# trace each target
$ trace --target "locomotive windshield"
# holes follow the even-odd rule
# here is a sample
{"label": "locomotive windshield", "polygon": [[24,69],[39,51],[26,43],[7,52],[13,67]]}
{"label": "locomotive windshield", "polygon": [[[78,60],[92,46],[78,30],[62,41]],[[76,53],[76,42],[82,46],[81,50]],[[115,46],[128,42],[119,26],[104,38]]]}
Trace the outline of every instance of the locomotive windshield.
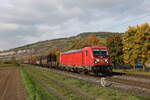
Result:
{"label": "locomotive windshield", "polygon": [[108,53],[109,52],[105,49],[93,49],[93,56],[97,58],[104,58],[109,56]]}

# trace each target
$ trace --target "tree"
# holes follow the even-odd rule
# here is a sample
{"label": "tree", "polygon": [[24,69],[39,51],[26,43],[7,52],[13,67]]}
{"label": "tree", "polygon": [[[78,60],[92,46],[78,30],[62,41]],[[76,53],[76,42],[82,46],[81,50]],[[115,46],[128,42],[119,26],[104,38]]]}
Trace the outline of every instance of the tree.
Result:
{"label": "tree", "polygon": [[95,36],[97,35],[91,34],[90,35],[89,34],[87,38],[83,38],[77,39],[70,41],[70,45],[69,46],[65,51],[71,50],[74,49],[78,49],[83,48],[89,46],[98,46],[103,45],[100,40],[101,39]]}
{"label": "tree", "polygon": [[109,49],[109,50],[111,57],[111,61],[113,65],[119,64],[123,64],[123,56],[122,47],[123,49],[122,39],[121,35],[111,35],[113,36],[109,36],[106,40],[106,45]]}
{"label": "tree", "polygon": [[11,64],[18,65],[16,58],[14,56],[10,58],[12,59],[10,60]]}
{"label": "tree", "polygon": [[130,25],[129,29],[124,33],[126,34],[123,34],[123,52],[124,56],[123,54],[124,63],[126,64],[130,64],[135,66],[135,62],[132,61],[135,59],[132,58],[133,54],[134,42],[134,36],[137,30],[135,27],[131,27]]}
{"label": "tree", "polygon": [[91,46],[99,46],[100,44],[100,40],[97,36],[96,38],[96,35],[92,34],[90,35],[89,35],[85,41],[85,44],[89,44]]}
{"label": "tree", "polygon": [[[124,61],[126,64],[130,64],[134,66],[137,64],[135,63],[140,63],[144,65],[145,65],[145,64],[150,63],[150,58],[149,60],[150,56],[150,27],[148,23],[144,23],[146,24],[142,24],[141,26],[137,25],[136,27],[129,27],[129,29],[127,30],[123,36],[124,37],[123,44],[123,50],[124,54],[123,59],[124,57]],[[143,65],[143,70],[144,68],[144,67]]]}

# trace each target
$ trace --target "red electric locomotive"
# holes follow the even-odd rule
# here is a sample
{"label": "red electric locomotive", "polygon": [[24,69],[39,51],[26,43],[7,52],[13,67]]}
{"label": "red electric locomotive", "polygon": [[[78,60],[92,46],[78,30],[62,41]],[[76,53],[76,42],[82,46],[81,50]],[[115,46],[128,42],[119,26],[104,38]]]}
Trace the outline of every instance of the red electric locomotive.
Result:
{"label": "red electric locomotive", "polygon": [[87,71],[91,71],[95,73],[104,73],[109,71],[109,72],[111,71],[110,60],[110,55],[108,51],[107,47],[101,47],[95,46],[93,47],[86,47],[82,49],[74,50],[69,51],[61,53],[60,56],[59,62],[61,66],[65,66],[65,68],[69,68],[70,70],[70,68],[74,70],[80,70],[78,69],[82,70],[81,69],[85,71],[85,70]]}

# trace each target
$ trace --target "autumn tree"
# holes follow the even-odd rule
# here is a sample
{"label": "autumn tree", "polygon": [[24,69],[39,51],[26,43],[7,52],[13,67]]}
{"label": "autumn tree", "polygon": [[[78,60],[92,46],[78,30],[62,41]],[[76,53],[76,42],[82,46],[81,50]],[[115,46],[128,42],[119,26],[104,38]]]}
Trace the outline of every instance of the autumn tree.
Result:
{"label": "autumn tree", "polygon": [[96,38],[96,35],[92,34],[88,36],[87,39],[85,39],[84,43],[89,45],[90,46],[99,46],[100,44],[100,40],[97,36]]}
{"label": "autumn tree", "polygon": [[18,63],[15,57],[14,56],[10,58],[12,59],[10,60],[11,64],[18,65]]}
{"label": "autumn tree", "polygon": [[111,57],[111,61],[113,65],[119,64],[123,64],[123,56],[122,47],[123,49],[122,39],[121,35],[111,35],[113,36],[109,36],[106,40],[106,45],[109,49],[109,50]]}
{"label": "autumn tree", "polygon": [[134,40],[135,34],[137,30],[135,27],[131,27],[130,25],[129,29],[124,33],[126,34],[123,34],[123,52],[124,56],[123,57],[125,65],[126,64],[130,64],[135,66],[135,63],[132,61],[135,59],[132,58],[134,45]]}
{"label": "autumn tree", "polygon": [[74,49],[78,49],[83,48],[89,46],[98,46],[103,45],[100,40],[100,38],[99,38],[95,35],[94,34],[90,34],[90,36],[89,34],[87,38],[83,38],[77,39],[70,41],[69,47],[65,50],[67,51],[68,50]]}
{"label": "autumn tree", "polygon": [[85,46],[84,41],[83,39],[78,39],[74,40],[71,40],[69,45],[67,49],[65,51],[71,50],[74,49],[79,49],[84,47]]}
{"label": "autumn tree", "polygon": [[[134,66],[137,64],[135,63],[140,63],[144,65],[145,65],[145,64],[150,63],[150,25],[147,23],[143,24],[141,26],[137,25],[136,27],[129,27],[129,28],[125,33],[123,36],[124,37],[123,44],[123,50],[124,54],[123,59],[124,57],[124,61],[126,64],[130,64]],[[143,70],[144,68],[144,67],[143,65]]]}
{"label": "autumn tree", "polygon": [[59,57],[61,52],[63,51],[59,49],[55,49],[56,60],[59,61]]}

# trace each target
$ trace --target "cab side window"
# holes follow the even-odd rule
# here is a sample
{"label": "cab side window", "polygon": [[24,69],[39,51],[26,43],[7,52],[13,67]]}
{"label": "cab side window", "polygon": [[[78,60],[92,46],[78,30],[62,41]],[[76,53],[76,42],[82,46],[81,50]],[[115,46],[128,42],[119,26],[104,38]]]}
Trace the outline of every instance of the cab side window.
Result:
{"label": "cab side window", "polygon": [[88,51],[86,49],[86,56],[88,56]]}

